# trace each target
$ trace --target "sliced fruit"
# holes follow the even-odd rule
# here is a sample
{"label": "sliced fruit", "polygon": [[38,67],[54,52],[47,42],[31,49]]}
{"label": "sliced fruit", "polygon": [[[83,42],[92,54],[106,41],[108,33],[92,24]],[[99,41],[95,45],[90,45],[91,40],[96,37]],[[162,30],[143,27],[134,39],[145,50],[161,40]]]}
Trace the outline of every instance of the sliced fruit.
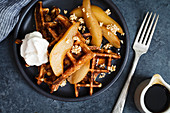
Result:
{"label": "sliced fruit", "polygon": [[55,75],[58,76],[63,73],[63,63],[66,53],[70,50],[73,45],[73,41],[72,37],[76,35],[78,30],[79,24],[81,23],[76,23],[72,25],[66,32],[56,45],[55,45],[50,53],[50,64]]}
{"label": "sliced fruit", "polygon": [[[118,32],[123,35],[124,34],[123,30],[119,24],[104,12],[100,7],[93,5],[91,6],[92,12],[93,12],[95,16],[98,21],[99,22],[103,22],[104,25],[112,24],[117,26],[119,28],[117,32]],[[76,9],[72,10],[70,14],[73,14],[74,13],[78,18],[83,17],[83,13],[82,12],[81,7],[77,8],[74,8]]]}
{"label": "sliced fruit", "polygon": [[91,5],[90,0],[83,0],[82,10],[84,19],[87,27],[89,30],[92,36],[91,44],[100,47],[100,46],[102,42],[102,32],[99,24],[98,23],[98,22],[93,13],[91,9]]}
{"label": "sliced fruit", "polygon": [[117,48],[120,48],[120,41],[117,35],[116,35],[106,28],[107,27],[102,26],[101,29],[102,27],[102,33],[105,38],[110,42],[110,44]]}
{"label": "sliced fruit", "polygon": [[83,81],[83,79],[87,74],[89,70],[90,66],[90,62],[88,60],[88,62],[84,64],[81,68],[74,73],[67,79],[70,83],[71,84],[75,84],[81,81],[82,79]]}

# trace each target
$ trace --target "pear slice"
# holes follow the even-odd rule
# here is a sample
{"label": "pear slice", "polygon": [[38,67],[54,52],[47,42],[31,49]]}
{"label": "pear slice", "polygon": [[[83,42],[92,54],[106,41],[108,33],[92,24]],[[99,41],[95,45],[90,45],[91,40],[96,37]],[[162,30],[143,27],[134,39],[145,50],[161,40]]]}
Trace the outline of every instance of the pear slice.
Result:
{"label": "pear slice", "polygon": [[[121,27],[116,21],[106,14],[105,13],[100,7],[93,5],[92,4],[91,9],[95,16],[98,21],[99,22],[103,22],[104,25],[112,24],[117,26],[119,28],[118,31],[120,34],[124,35],[123,29]],[[80,8],[76,8],[72,10],[70,14],[75,14],[78,18],[83,17],[82,7],[78,7]]]}
{"label": "pear slice", "polygon": [[67,80],[71,83],[69,84],[75,84],[81,81],[82,79],[83,81],[83,79],[87,74],[89,70],[90,66],[90,61],[87,62],[78,70],[69,77],[68,78]]}
{"label": "pear slice", "polygon": [[70,50],[73,45],[74,40],[73,39],[72,37],[76,35],[78,31],[78,28],[80,23],[78,22],[74,24],[66,31],[66,32],[56,45],[55,45],[50,53],[50,64],[55,75],[58,76],[63,73],[63,67],[64,69],[63,63],[66,53]]}
{"label": "pear slice", "polygon": [[100,47],[100,46],[102,42],[102,31],[98,22],[91,9],[91,5],[90,0],[83,0],[82,11],[83,9],[83,15],[86,25],[90,32],[92,36],[91,44]]}
{"label": "pear slice", "polygon": [[117,35],[116,35],[106,28],[107,27],[102,26],[101,29],[102,27],[102,33],[105,38],[110,42],[110,44],[117,48],[120,48],[120,41]]}

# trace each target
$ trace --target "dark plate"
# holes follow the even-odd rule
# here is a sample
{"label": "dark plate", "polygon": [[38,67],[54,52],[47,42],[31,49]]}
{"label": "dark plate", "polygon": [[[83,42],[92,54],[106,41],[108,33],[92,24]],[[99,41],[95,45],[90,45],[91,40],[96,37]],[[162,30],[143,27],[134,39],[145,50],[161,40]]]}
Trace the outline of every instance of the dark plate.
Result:
{"label": "dark plate", "polygon": [[[76,99],[74,92],[74,87],[68,83],[65,87],[59,88],[60,89],[52,94],[49,93],[50,90],[47,85],[43,84],[39,86],[39,85],[36,84],[36,80],[35,77],[38,73],[37,68],[35,67],[31,67],[27,68],[25,67],[25,63],[23,59],[20,55],[20,45],[13,44],[15,45],[13,45],[15,60],[16,58],[16,63],[21,73],[29,84],[39,92],[44,95],[51,98],[64,101],[79,101],[86,100],[92,98],[97,95],[109,88],[118,78],[121,74],[124,68],[128,58],[129,48],[129,35],[126,23],[123,17],[118,9],[115,4],[113,4],[111,0],[91,0],[92,4],[99,6],[103,9],[105,10],[109,8],[112,12],[111,17],[117,21],[122,27],[125,33],[125,36],[119,36],[119,37],[124,43],[121,47],[121,51],[120,51],[122,59],[118,60],[114,61],[114,64],[118,65],[117,66],[117,70],[113,73],[111,75],[107,75],[105,78],[99,79],[97,80],[103,84],[102,88],[94,88],[94,92],[92,96],[89,96],[89,88],[81,88],[80,92],[80,96]],[[14,36],[14,40],[19,39],[23,39],[27,33],[29,33],[35,31],[34,13],[35,5],[36,1],[33,1],[25,7],[22,12],[22,14],[18,23],[16,27]],[[56,6],[60,8],[63,11],[65,8],[69,12],[73,9],[82,4],[82,0],[44,0],[43,3],[43,7],[53,8],[52,7],[52,6]]]}

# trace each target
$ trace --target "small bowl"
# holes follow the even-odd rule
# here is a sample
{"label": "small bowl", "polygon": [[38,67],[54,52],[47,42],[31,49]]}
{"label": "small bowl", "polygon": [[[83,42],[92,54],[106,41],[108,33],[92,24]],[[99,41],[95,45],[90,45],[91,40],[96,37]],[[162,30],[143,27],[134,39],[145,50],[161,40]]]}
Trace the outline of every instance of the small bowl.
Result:
{"label": "small bowl", "polygon": [[[140,83],[135,92],[134,98],[135,104],[138,109],[141,113],[152,113],[152,112],[148,110],[144,102],[144,98],[146,93],[150,87],[156,84],[162,85],[163,86],[169,90],[170,93],[170,85],[164,81],[162,77],[158,74],[156,74],[150,79],[148,79]],[[170,105],[166,110],[161,113],[170,113]]]}

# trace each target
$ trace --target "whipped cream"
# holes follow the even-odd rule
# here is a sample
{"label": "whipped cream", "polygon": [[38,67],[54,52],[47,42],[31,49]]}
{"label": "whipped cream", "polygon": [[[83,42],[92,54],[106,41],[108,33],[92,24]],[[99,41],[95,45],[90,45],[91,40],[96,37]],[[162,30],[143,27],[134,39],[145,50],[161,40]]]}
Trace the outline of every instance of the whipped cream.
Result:
{"label": "whipped cream", "polygon": [[38,31],[34,31],[34,32],[27,34],[26,35],[24,39],[23,38],[22,43],[20,49],[20,53],[23,58],[24,58],[26,63],[30,66],[39,66],[43,64],[48,62],[48,59],[47,50],[49,43],[47,40],[43,39],[42,34],[39,32]]}

